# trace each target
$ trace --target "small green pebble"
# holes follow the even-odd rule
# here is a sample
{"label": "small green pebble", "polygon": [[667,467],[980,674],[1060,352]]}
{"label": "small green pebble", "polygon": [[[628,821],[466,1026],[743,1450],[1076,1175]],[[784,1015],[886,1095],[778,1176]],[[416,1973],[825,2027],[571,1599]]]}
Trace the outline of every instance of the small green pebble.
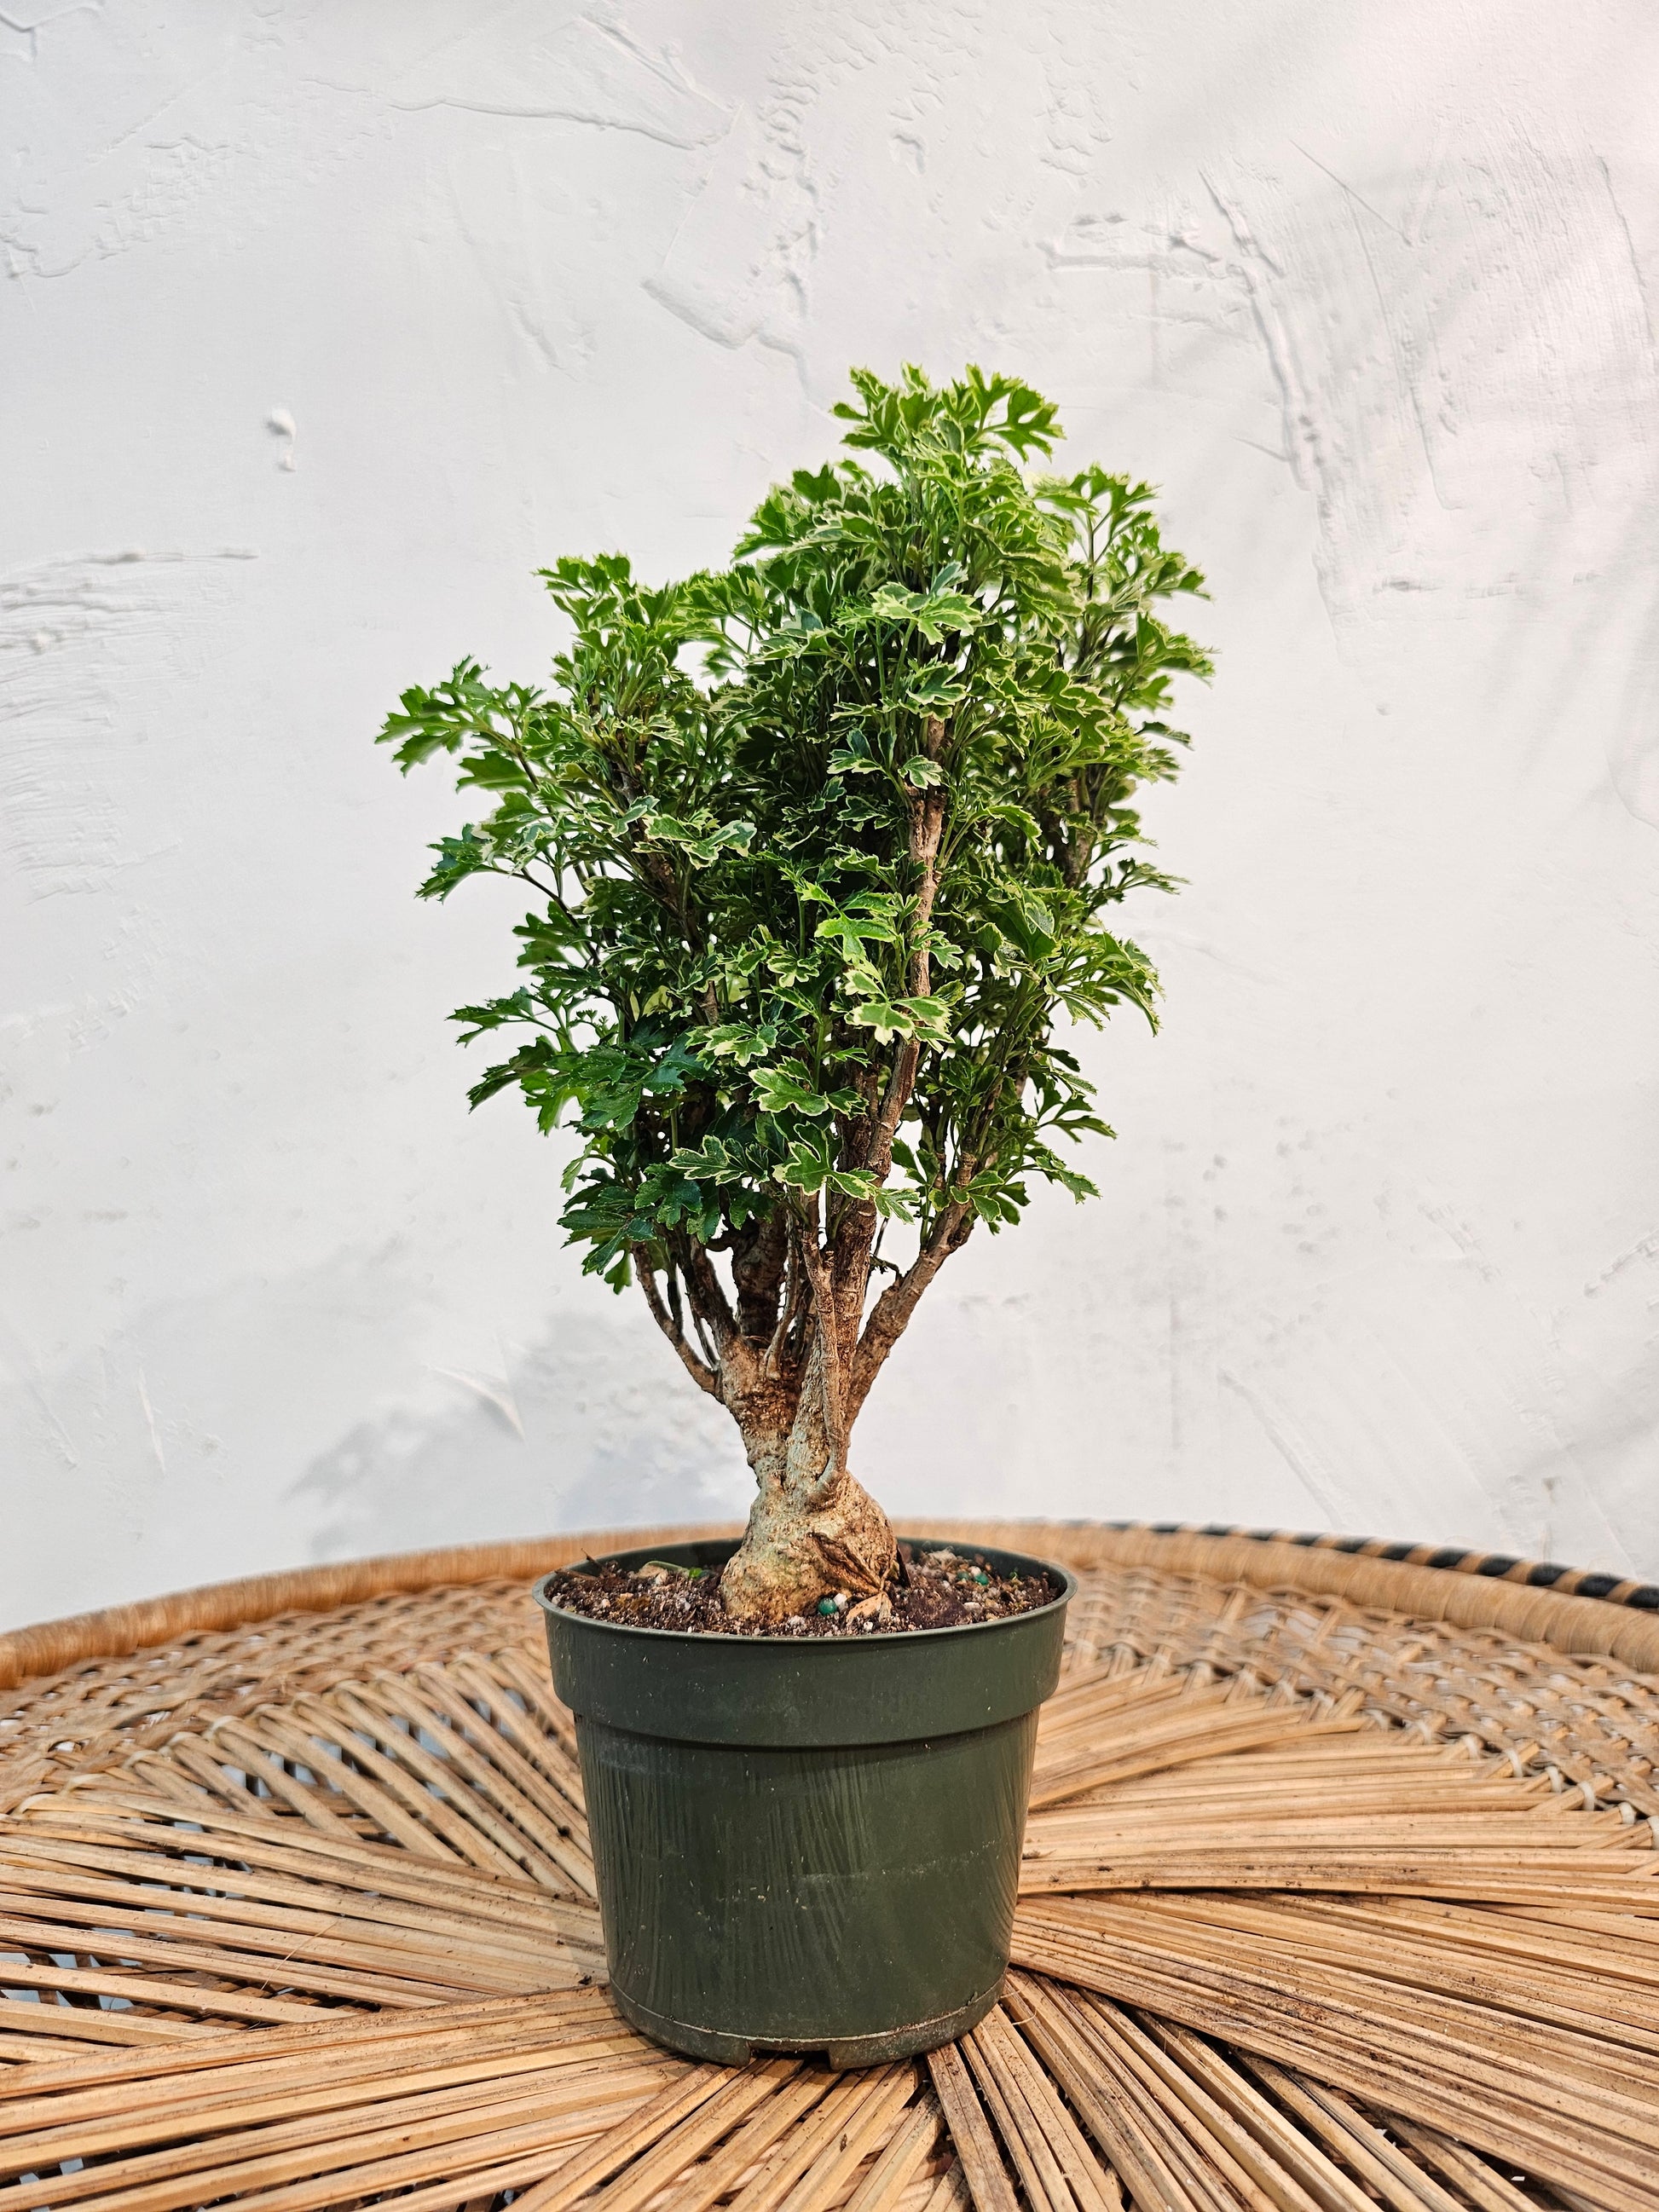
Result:
{"label": "small green pebble", "polygon": [[821,1615],[831,1615],[836,1613],[838,1609],[836,1600],[832,1597],[826,1596],[818,1601],[817,1610]]}

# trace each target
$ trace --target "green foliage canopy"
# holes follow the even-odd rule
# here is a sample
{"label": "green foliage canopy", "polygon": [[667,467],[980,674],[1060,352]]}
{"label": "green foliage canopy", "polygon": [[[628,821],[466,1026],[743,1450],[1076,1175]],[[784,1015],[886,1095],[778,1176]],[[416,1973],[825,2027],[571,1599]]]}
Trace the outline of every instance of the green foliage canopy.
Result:
{"label": "green foliage canopy", "polygon": [[544,574],[574,634],[547,690],[492,684],[470,659],[432,690],[410,690],[380,734],[404,768],[447,753],[486,811],[440,845],[422,895],[442,899],[475,874],[507,874],[532,887],[514,992],[459,1011],[467,1038],[505,1030],[521,1041],[471,1089],[474,1103],[516,1085],[547,1129],[567,1121],[580,1133],[561,1220],[592,1270],[621,1287],[632,1256],[672,1278],[694,1248],[728,1249],[782,1207],[830,1243],[848,1216],[913,1222],[922,1249],[949,1218],[954,1244],[979,1219],[994,1231],[1018,1218],[1035,1176],[1091,1192],[1054,1143],[1106,1130],[1076,1059],[1055,1037],[1060,1016],[1097,1024],[1122,1002],[1152,1018],[1157,981],[1146,957],[1108,921],[1132,889],[1170,884],[1147,860],[1133,793],[1175,774],[1184,735],[1167,723],[1173,677],[1209,672],[1205,653],[1160,616],[1163,602],[1202,590],[1199,572],[1161,543],[1148,486],[1091,467],[1064,477],[1027,470],[1058,438],[1054,408],[1020,381],[975,370],[938,388],[912,368],[895,385],[855,373],[842,459],[770,492],[724,569],[648,589],[621,555],[563,560]]}

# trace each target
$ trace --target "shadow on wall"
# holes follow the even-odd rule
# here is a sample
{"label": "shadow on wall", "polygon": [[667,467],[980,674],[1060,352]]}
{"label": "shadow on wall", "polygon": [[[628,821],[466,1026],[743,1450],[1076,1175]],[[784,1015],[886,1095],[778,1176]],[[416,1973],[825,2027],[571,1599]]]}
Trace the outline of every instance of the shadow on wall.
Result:
{"label": "shadow on wall", "polygon": [[453,1389],[455,1403],[427,1417],[408,1407],[360,1424],[313,1462],[287,1493],[314,1521],[309,1549],[313,1562],[586,1528],[742,1518],[752,1486],[729,1419],[674,1375],[656,1373],[650,1355],[618,1361],[616,1333],[585,1318],[565,1322],[542,1344],[512,1357],[509,1375],[433,1370]]}

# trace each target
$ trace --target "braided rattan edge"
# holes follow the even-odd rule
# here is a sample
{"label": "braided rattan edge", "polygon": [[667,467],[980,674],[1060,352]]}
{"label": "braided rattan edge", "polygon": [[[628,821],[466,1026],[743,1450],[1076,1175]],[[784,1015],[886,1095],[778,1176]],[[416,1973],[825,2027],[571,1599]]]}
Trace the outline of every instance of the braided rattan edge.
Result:
{"label": "braided rattan edge", "polygon": [[323,1613],[373,1598],[488,1581],[528,1580],[593,1552],[738,1534],[736,1523],[728,1526],[656,1527],[567,1534],[388,1555],[222,1582],[114,1607],[51,1620],[0,1634],[0,1691],[100,1656],[119,1656],[196,1634],[214,1633],[295,1613]]}
{"label": "braided rattan edge", "polygon": [[1565,1653],[1611,1656],[1644,1673],[1659,1673],[1659,1616],[1619,1599],[1563,1593],[1559,1589],[1486,1576],[1480,1553],[1457,1554],[1457,1564],[1432,1566],[1324,1547],[1322,1541],[1241,1530],[1223,1534],[1134,1524],[914,1521],[904,1525],[918,1534],[958,1533],[977,1542],[1042,1549],[1074,1568],[1140,1566],[1271,1590],[1292,1590],[1413,1619],[1497,1630],[1527,1642],[1546,1644]]}
{"label": "braided rattan edge", "polygon": [[1315,1534],[1279,1529],[1252,1529],[1232,1525],[1110,1522],[1103,1525],[1119,1529],[1145,1528],[1159,1535],[1190,1534],[1276,1542],[1463,1573],[1608,1601],[1659,1614],[1659,1585],[1608,1572],[1455,1547],[1440,1547],[1351,1537],[1330,1532]]}
{"label": "braided rattan edge", "polygon": [[[1493,1575],[1486,1554],[1438,1554],[1437,1565],[1376,1556],[1382,1546],[1336,1549],[1337,1540],[1111,1523],[963,1520],[904,1522],[908,1532],[1042,1552],[1074,1567],[1144,1566],[1270,1589],[1292,1589],[1417,1618],[1496,1630],[1570,1653],[1611,1656],[1644,1672],[1659,1673],[1659,1618],[1627,1602],[1626,1584],[1613,1597],[1584,1595],[1528,1583],[1524,1562],[1507,1563],[1504,1576]],[[736,1523],[590,1532],[377,1557],[222,1583],[0,1633],[0,1690],[79,1664],[295,1613],[321,1612],[381,1595],[498,1579],[528,1579],[592,1552],[737,1534]]]}

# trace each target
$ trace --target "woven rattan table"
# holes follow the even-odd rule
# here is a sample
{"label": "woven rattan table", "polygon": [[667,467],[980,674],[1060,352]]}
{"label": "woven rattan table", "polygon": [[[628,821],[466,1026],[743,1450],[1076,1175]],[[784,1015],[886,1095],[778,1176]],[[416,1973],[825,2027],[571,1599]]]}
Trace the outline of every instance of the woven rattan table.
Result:
{"label": "woven rattan table", "polygon": [[234,2203],[239,2212],[320,2212],[386,2202],[402,2211],[770,2212],[1241,2212],[1659,2207],[1659,1592],[1517,1562],[1210,1532],[955,1523],[951,1534],[1061,1556],[1080,1573],[1062,1686],[1044,1712],[1007,1997],[964,2042],[926,2059],[844,2075],[788,2059],[731,2070],[677,2060],[627,2030],[609,2003],[569,1716],[553,1700],[527,1583],[537,1571],[623,1539],[593,1536],[360,1564],[219,1588],[0,1638],[0,2204],[137,2212]]}

